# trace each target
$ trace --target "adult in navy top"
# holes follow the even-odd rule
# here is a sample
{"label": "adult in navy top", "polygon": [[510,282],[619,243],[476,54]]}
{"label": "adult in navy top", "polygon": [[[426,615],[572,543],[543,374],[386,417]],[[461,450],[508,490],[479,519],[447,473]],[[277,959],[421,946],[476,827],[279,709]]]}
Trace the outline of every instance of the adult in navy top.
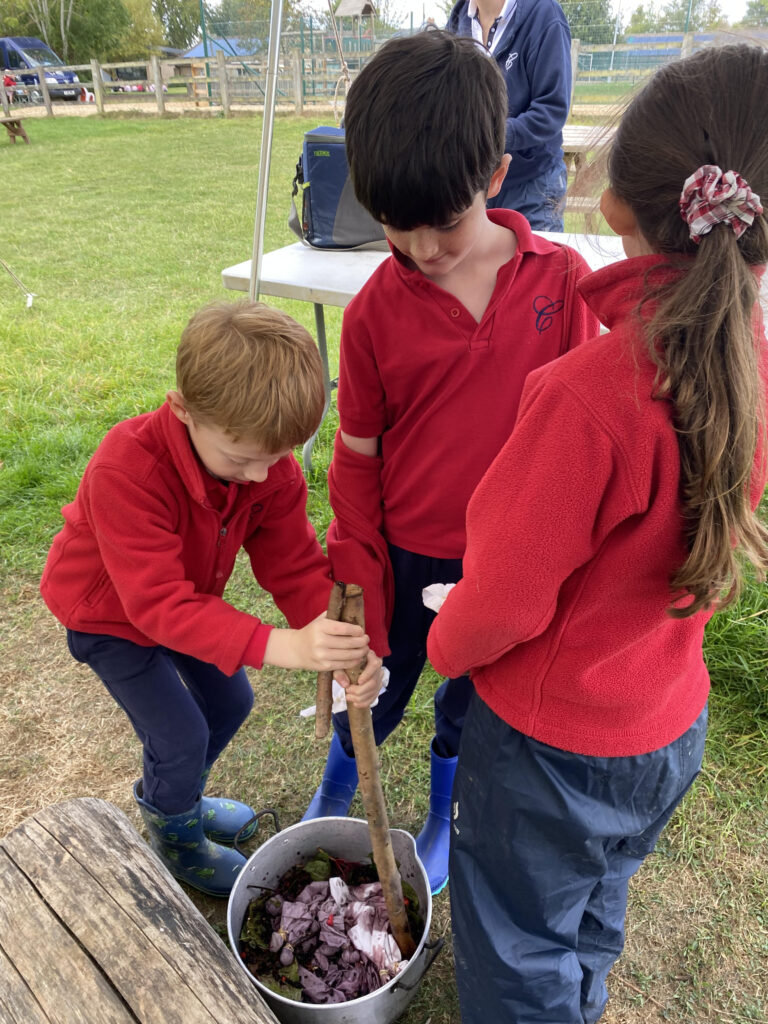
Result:
{"label": "adult in navy top", "polygon": [[471,36],[485,46],[502,71],[507,85],[508,101],[505,151],[513,157],[499,195],[487,203],[489,207],[506,207],[522,213],[535,230],[562,231],[566,176],[562,145],[562,128],[569,113],[571,85],[570,29],[560,6],[555,0],[457,0],[446,27],[457,35]]}

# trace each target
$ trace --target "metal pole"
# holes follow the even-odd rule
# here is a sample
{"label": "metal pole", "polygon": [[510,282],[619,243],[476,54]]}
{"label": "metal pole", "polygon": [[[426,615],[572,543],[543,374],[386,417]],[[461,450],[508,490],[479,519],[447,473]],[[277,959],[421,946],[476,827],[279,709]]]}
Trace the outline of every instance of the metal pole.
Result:
{"label": "metal pole", "polygon": [[[204,55],[207,59],[209,55],[204,6],[203,0],[199,0],[200,20]],[[205,67],[207,84],[207,92],[210,105],[211,96],[210,67],[206,59]]]}
{"label": "metal pole", "polygon": [[689,0],[687,9],[684,29],[684,33],[688,33],[693,0]]}
{"label": "metal pole", "polygon": [[268,190],[273,126],[277,87],[277,78],[282,18],[282,0],[272,0],[271,11],[263,122],[256,213],[254,229],[249,295],[252,300],[258,299]]}
{"label": "metal pole", "polygon": [[610,66],[610,70],[612,71],[614,67],[615,50],[619,27],[620,22],[621,2],[619,0],[615,22],[613,39]]}

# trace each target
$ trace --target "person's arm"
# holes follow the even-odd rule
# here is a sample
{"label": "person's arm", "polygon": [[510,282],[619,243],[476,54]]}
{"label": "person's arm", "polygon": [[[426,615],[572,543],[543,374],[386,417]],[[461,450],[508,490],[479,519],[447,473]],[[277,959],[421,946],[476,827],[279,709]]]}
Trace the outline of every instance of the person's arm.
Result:
{"label": "person's arm", "polygon": [[[557,19],[548,25],[541,38],[537,40],[535,53],[530,54],[525,70],[528,78],[531,98],[529,106],[517,116],[507,118],[505,151],[514,155],[518,151],[540,146],[559,134],[567,118],[570,106],[571,82],[571,71],[570,34],[566,21]],[[514,75],[516,70],[514,63],[507,75]]]}
{"label": "person's arm", "polygon": [[[366,629],[371,639],[371,648],[381,657],[389,653],[388,630],[393,598],[392,573],[387,544],[383,534],[382,458],[379,452],[379,437],[388,423],[387,400],[372,330],[367,291],[371,286],[370,282],[346,308],[343,320],[340,353],[338,401],[340,428],[335,439],[333,456],[328,473],[329,499],[335,517],[327,531],[326,546],[336,580],[358,584],[364,591]],[[384,326],[376,323],[378,343],[385,345],[390,343]]]}
{"label": "person's arm", "polygon": [[361,586],[364,592],[366,626],[372,649],[381,657],[389,653],[388,628],[393,598],[393,585],[387,545],[382,533],[383,518],[381,476],[382,458],[377,454],[378,438],[360,438],[339,431],[335,440],[334,453],[328,475],[329,498],[335,517],[328,529],[326,544],[335,579]]}
{"label": "person's arm", "polygon": [[352,451],[368,457],[374,457],[378,454],[379,442],[379,437],[362,438],[356,437],[346,433],[342,430],[340,433],[341,438],[346,447]]}

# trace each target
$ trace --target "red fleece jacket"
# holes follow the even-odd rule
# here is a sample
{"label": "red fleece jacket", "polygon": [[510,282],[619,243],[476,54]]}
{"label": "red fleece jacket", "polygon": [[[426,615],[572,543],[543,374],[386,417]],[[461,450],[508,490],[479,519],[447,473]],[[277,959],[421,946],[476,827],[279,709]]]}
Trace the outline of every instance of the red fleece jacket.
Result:
{"label": "red fleece jacket", "polygon": [[[109,431],[86,468],[75,500],[61,510],[66,523],[53,542],[41,582],[41,593],[51,611],[67,627],[77,631],[114,635],[144,646],[161,645],[211,663],[229,675],[245,663],[260,667],[271,626],[225,602],[222,596],[240,548],[244,546],[259,584],[268,591],[293,627],[301,627],[326,609],[331,585],[330,568],[306,515],[306,484],[296,461],[291,455],[274,464],[265,483],[219,485],[205,472],[192,447],[185,427],[166,405],[155,411],[120,423]],[[220,502],[212,501],[211,487],[221,488]]]}
{"label": "red fleece jacket", "polygon": [[[695,721],[706,701],[710,683],[702,655],[703,629],[711,614],[705,611],[680,620],[669,617],[671,574],[687,557],[678,492],[681,461],[668,403],[651,399],[655,370],[641,346],[631,314],[643,287],[644,273],[661,258],[647,257],[619,262],[584,279],[580,289],[610,333],[529,375],[514,433],[484,477],[469,504],[463,580],[451,591],[428,636],[428,655],[437,672],[454,677],[470,670],[478,695],[511,726],[540,741],[565,750],[597,757],[644,754],[674,741]],[[755,507],[766,481],[766,462],[758,453],[751,497]]]}

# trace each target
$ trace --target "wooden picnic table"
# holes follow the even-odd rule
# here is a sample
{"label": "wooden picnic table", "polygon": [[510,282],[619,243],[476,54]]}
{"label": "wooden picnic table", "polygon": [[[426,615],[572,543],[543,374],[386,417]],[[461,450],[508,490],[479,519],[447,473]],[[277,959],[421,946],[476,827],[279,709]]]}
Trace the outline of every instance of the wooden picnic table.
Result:
{"label": "wooden picnic table", "polygon": [[[615,133],[615,127],[576,125],[565,125],[563,129],[563,152],[568,175],[579,170],[584,162],[587,153],[594,149],[600,144],[610,139]],[[593,196],[580,196],[567,194],[565,208],[566,212],[592,212],[597,210],[599,203],[598,198]]]}
{"label": "wooden picnic table", "polygon": [[615,131],[615,127],[576,125],[566,124],[563,128],[563,150],[567,169],[569,173],[573,170],[578,170],[584,160],[586,154],[599,144],[613,137]]}
{"label": "wooden picnic table", "polygon": [[11,142],[15,144],[18,137],[22,138],[25,143],[29,145],[29,139],[22,123],[23,118],[18,116],[10,116],[0,118],[0,122],[4,125],[10,138]]}
{"label": "wooden picnic table", "polygon": [[5,1024],[279,1024],[231,952],[118,808],[100,799],[81,798],[48,807],[27,819],[0,841],[0,1020]]}

